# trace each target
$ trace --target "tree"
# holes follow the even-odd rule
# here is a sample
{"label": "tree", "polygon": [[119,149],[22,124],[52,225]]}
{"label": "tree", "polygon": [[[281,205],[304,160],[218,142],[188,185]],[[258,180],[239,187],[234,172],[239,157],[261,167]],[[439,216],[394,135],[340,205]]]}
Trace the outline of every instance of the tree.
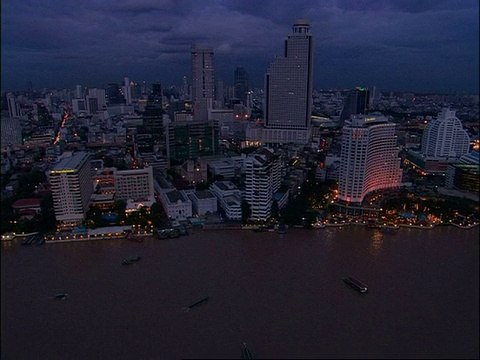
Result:
{"label": "tree", "polygon": [[277,219],[279,216],[279,208],[278,201],[276,200],[274,200],[272,204],[271,211],[271,217]]}
{"label": "tree", "polygon": [[251,207],[249,203],[244,199],[243,198],[241,203],[242,215],[242,224],[246,224],[248,219],[251,215]]}

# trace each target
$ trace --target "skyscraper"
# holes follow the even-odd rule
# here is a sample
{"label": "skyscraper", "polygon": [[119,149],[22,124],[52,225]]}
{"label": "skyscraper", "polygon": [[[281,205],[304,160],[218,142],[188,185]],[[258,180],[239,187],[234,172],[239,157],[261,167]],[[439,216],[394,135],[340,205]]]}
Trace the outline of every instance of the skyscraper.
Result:
{"label": "skyscraper", "polygon": [[213,49],[209,47],[204,47],[197,45],[193,45],[191,48],[192,72],[192,95],[194,118],[197,121],[204,121],[208,119],[208,109],[213,108],[213,101],[215,97],[214,57]]}
{"label": "skyscraper", "polygon": [[422,139],[421,151],[425,157],[430,157],[459,158],[468,153],[470,146],[470,139],[466,130],[464,130],[461,122],[456,116],[456,111],[444,108],[435,120],[429,122],[425,128]]}
{"label": "skyscraper", "polygon": [[288,36],[285,43],[285,56],[276,58],[270,65],[265,77],[265,127],[263,133],[263,140],[265,144],[276,143],[284,143],[307,144],[310,139],[310,126],[312,102],[313,76],[313,53],[314,49],[313,40],[310,30],[309,22],[305,20],[297,20],[293,26],[293,33]]}
{"label": "skyscraper", "polygon": [[346,123],[342,130],[341,163],[339,181],[339,200],[351,203],[360,204],[368,193],[376,190],[399,187],[401,181],[400,159],[398,155],[397,138],[395,134],[395,123],[390,123],[386,117],[380,114],[372,114],[370,115],[354,115]]}
{"label": "skyscraper", "polygon": [[340,126],[344,125],[346,120],[350,119],[350,115],[366,114],[368,113],[370,102],[370,91],[363,87],[356,87],[355,89],[350,91],[347,96],[340,117]]}
{"label": "skyscraper", "polygon": [[125,76],[124,81],[123,92],[126,104],[127,105],[132,105],[132,90],[129,78]]}
{"label": "skyscraper", "polygon": [[236,98],[240,99],[245,107],[247,104],[247,93],[249,89],[248,86],[248,74],[244,68],[242,67],[237,67],[235,70],[234,74],[234,78],[235,96]]}
{"label": "skyscraper", "polygon": [[17,117],[20,115],[16,100],[16,96],[14,94],[10,93],[8,93],[6,97],[7,98],[7,102],[9,114],[10,117]]}

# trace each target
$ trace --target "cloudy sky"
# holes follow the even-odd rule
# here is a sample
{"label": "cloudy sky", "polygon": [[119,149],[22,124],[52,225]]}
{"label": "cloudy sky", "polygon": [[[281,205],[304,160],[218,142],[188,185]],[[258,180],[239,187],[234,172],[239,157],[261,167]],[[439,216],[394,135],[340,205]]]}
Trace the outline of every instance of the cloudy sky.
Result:
{"label": "cloudy sky", "polygon": [[24,90],[29,80],[35,88],[52,87],[74,88],[76,84],[92,87],[103,87],[110,82],[121,82],[125,75],[136,81],[159,81],[163,84],[180,84],[183,75],[190,75],[190,46],[195,43],[212,46],[215,52],[216,76],[222,78],[226,84],[232,84],[234,69],[242,65],[250,75],[252,86],[263,86],[263,76],[270,62],[283,53],[284,41],[296,19],[309,19],[315,43],[314,89],[349,88],[362,85],[388,90],[479,93],[479,0],[236,0],[28,0],[1,0],[1,59],[2,91]]}

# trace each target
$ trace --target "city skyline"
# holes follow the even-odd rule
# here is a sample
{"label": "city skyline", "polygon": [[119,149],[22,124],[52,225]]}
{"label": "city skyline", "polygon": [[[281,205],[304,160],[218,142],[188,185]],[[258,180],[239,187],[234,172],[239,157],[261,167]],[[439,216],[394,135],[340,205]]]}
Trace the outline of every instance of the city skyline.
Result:
{"label": "city skyline", "polygon": [[110,82],[121,82],[124,76],[136,81],[159,82],[167,84],[180,84],[184,75],[190,76],[190,48],[196,43],[212,47],[215,53],[216,76],[228,84],[233,83],[235,67],[244,67],[249,74],[251,86],[263,87],[263,80],[269,64],[275,56],[283,53],[283,41],[296,18],[309,20],[315,42],[314,89],[351,88],[360,85],[392,90],[445,93],[454,92],[478,93],[479,81],[479,22],[478,18],[479,4],[476,0],[415,2],[398,0],[360,3],[355,1],[278,2],[226,1],[189,2],[151,1],[115,2],[115,6],[102,1],[74,3],[69,1],[41,3],[30,1],[18,2],[7,0],[2,2],[2,91],[24,90],[29,80],[36,87],[73,87],[77,84],[99,88]]}

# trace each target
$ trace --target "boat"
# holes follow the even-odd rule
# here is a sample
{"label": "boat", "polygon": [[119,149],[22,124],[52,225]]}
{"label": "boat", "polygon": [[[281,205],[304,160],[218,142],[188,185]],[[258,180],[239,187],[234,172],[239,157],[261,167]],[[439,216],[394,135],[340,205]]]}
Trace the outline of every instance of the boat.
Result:
{"label": "boat", "polygon": [[326,225],[324,223],[320,222],[316,222],[312,224],[312,226],[313,228],[322,229],[326,227]]}
{"label": "boat", "polygon": [[395,234],[397,229],[396,229],[392,227],[382,227],[381,230],[383,233],[390,234]]}
{"label": "boat", "polygon": [[59,300],[64,300],[68,295],[69,294],[63,293],[57,293],[52,296],[52,299]]}
{"label": "boat", "polygon": [[368,290],[367,286],[363,283],[354,277],[349,276],[344,278],[343,277],[343,281],[350,286],[361,293],[366,293]]}
{"label": "boat", "polygon": [[127,237],[128,242],[129,241],[136,242],[141,242],[144,240],[137,234],[135,234],[129,233]]}
{"label": "boat", "polygon": [[253,354],[253,353],[250,348],[248,348],[246,343],[243,343],[242,358],[245,359],[254,359]]}
{"label": "boat", "polygon": [[206,296],[194,302],[187,307],[183,309],[185,310],[183,311],[187,312],[194,307],[199,305],[205,302],[209,299],[209,296]]}
{"label": "boat", "polygon": [[135,262],[139,261],[141,258],[140,256],[136,255],[132,255],[130,256],[129,256],[122,261],[122,264],[127,265],[132,263]]}
{"label": "boat", "polygon": [[160,239],[165,239],[169,237],[169,230],[165,229],[161,230],[158,230],[157,233],[157,238]]}
{"label": "boat", "polygon": [[284,223],[280,223],[278,227],[277,232],[280,234],[285,234],[286,232],[286,225]]}

